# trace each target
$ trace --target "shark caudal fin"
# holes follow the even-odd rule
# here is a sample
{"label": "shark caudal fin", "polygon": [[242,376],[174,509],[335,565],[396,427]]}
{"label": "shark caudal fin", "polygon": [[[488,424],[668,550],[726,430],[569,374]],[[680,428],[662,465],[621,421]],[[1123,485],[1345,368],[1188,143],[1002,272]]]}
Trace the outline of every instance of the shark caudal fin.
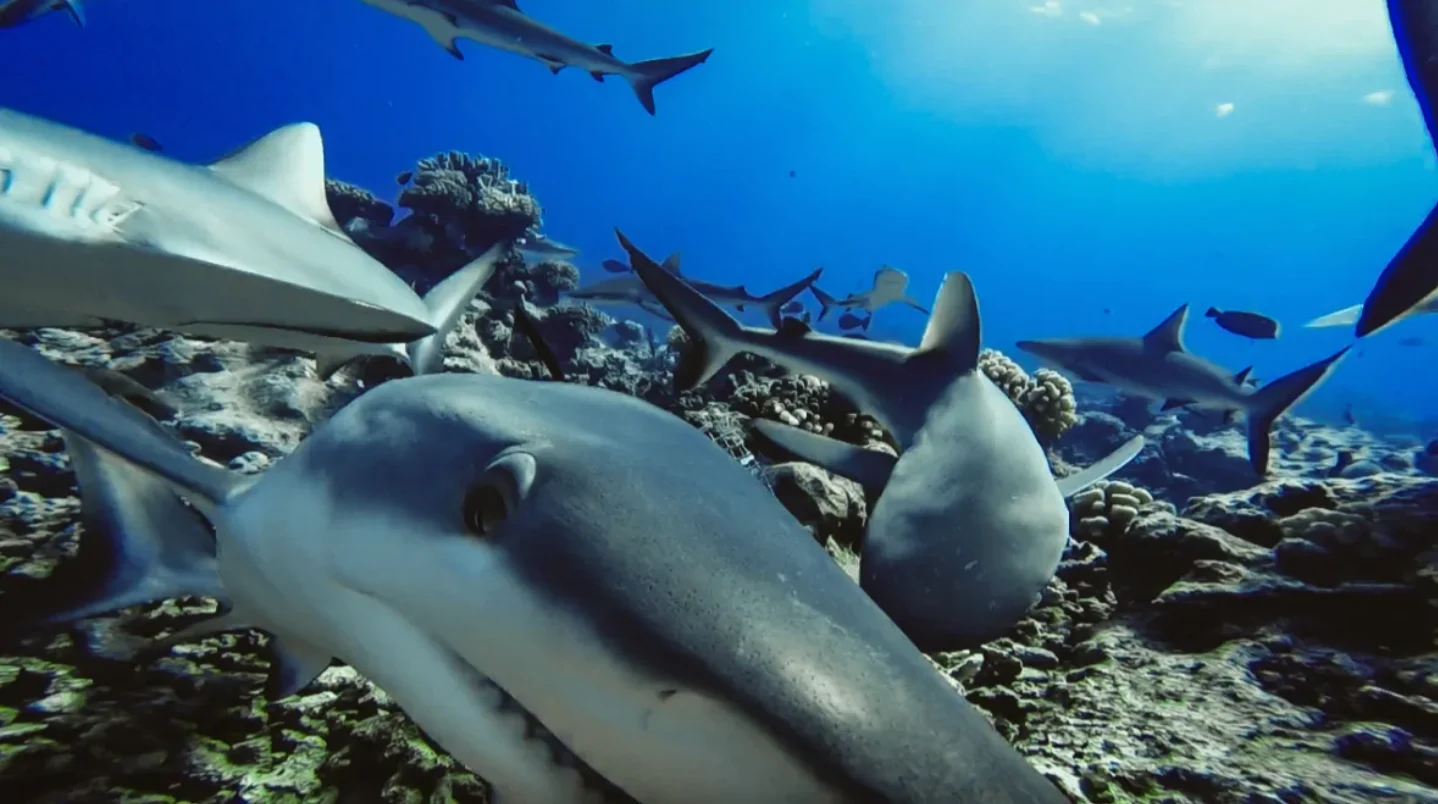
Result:
{"label": "shark caudal fin", "polygon": [[731,358],[743,348],[744,331],[739,322],[680,277],[660,266],[640,250],[617,228],[616,234],[622,247],[629,253],[631,268],[688,335],[689,340],[675,369],[675,386],[677,390],[688,390],[708,380]]}
{"label": "shark caudal fin", "polygon": [[814,271],[805,277],[793,283],[761,297],[752,304],[764,311],[772,326],[777,330],[782,325],[782,308],[795,297],[813,284],[822,273],[822,267]]}
{"label": "shark caudal fin", "polygon": [[1337,363],[1351,347],[1346,347],[1333,355],[1282,377],[1255,391],[1249,396],[1245,411],[1248,447],[1251,464],[1259,476],[1266,475],[1270,446],[1269,432],[1274,421],[1288,409],[1299,401],[1330,373]]}
{"label": "shark caudal fin", "polygon": [[829,312],[837,306],[838,300],[820,289],[816,284],[810,284],[809,289],[811,293],[820,304],[820,311],[815,320],[816,323],[822,321]]}
{"label": "shark caudal fin", "polygon": [[123,375],[88,369],[77,371],[52,362],[33,350],[12,341],[0,341],[0,397],[61,429],[79,490],[83,533],[77,557],[44,584],[8,597],[0,640],[6,642],[135,605],[189,595],[211,596],[228,605],[217,573],[215,537],[202,513],[209,515],[247,483],[243,478],[195,459],[185,445],[139,408],[169,407],[164,400]]}
{"label": "shark caudal fin", "polygon": [[423,300],[429,312],[430,322],[436,329],[435,333],[410,343],[406,348],[410,365],[415,375],[434,374],[443,369],[443,350],[448,337],[452,333],[473,300],[493,275],[499,262],[509,249],[509,243],[501,242],[494,245],[484,253],[437,284],[426,293]]}
{"label": "shark caudal fin", "polygon": [[350,362],[367,355],[387,355],[409,365],[415,376],[440,372],[443,367],[443,350],[448,337],[454,330],[470,303],[492,276],[498,264],[507,251],[509,244],[501,242],[430,289],[423,298],[434,333],[407,344],[382,344],[358,343],[329,346],[314,352],[319,379],[327,379]]}
{"label": "shark caudal fin", "polygon": [[656,111],[653,93],[654,88],[659,84],[706,61],[713,48],[699,52],[680,56],[637,62],[629,65],[629,80],[633,89],[641,104],[649,114],[654,115]]}

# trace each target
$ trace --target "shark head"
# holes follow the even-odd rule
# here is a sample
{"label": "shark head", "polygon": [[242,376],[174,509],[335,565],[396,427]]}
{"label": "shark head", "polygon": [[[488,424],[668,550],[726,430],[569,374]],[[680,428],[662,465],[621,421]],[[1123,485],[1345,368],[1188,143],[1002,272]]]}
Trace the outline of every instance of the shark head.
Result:
{"label": "shark head", "polygon": [[697,790],[718,800],[1062,802],[1064,798],[994,732],[751,474],[695,429],[641,401],[602,389],[474,375],[435,375],[391,381],[351,403],[264,475],[243,479],[199,462],[93,386],[17,344],[0,344],[0,395],[166,482],[215,523],[219,581],[234,607],[222,624],[264,627],[289,660],[281,690],[296,691],[337,656],[383,687],[435,740],[490,783],[498,801],[578,801],[597,793],[652,804],[691,799]]}

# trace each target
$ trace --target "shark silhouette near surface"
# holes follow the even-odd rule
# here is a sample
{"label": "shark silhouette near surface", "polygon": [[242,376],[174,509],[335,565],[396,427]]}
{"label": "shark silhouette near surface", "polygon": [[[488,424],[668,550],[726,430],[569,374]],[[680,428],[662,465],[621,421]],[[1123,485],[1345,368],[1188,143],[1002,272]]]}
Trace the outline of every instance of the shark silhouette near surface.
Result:
{"label": "shark silhouette near surface", "polygon": [[576,40],[525,15],[514,0],[361,0],[367,4],[421,25],[445,50],[459,60],[464,58],[455,41],[465,39],[542,62],[557,74],[566,66],[582,70],[602,82],[606,75],[617,75],[628,81],[641,104],[650,115],[656,114],[653,91],[656,86],[706,61],[713,49],[678,56],[627,63],[615,57],[610,44],[589,44]]}

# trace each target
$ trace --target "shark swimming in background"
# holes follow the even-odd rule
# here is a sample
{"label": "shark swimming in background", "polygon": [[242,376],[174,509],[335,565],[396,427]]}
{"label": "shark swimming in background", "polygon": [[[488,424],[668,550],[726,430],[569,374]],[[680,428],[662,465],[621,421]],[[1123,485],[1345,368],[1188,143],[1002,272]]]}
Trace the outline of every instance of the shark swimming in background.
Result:
{"label": "shark swimming in background", "polygon": [[816,286],[812,287],[811,291],[822,307],[816,320],[822,321],[832,309],[860,309],[872,313],[880,308],[896,303],[907,305],[928,315],[929,311],[916,301],[907,295],[908,275],[903,271],[885,265],[875,272],[872,288],[858,294],[851,294],[841,299],[833,297]]}
{"label": "shark swimming in background", "polygon": [[[1363,304],[1355,326],[1357,337],[1367,336],[1415,312],[1438,303],[1438,207],[1434,207],[1384,269]],[[1438,45],[1438,7],[1427,0],[1387,0],[1388,16],[1399,54],[1410,86],[1421,112],[1428,131],[1431,145],[1438,146]]]}
{"label": "shark swimming in background", "polygon": [[[1303,325],[1308,328],[1323,328],[1355,325],[1362,315],[1364,306],[1360,304],[1349,307],[1315,318]],[[1438,292],[1425,298],[1407,310],[1403,316],[1438,313]]]}
{"label": "shark swimming in background", "polygon": [[326,200],[323,145],[318,127],[308,123],[285,126],[209,165],[195,165],[0,107],[0,285],[0,328],[52,327],[94,328],[111,320],[316,353],[324,373],[367,353],[390,355],[423,373],[437,369],[438,353],[461,313],[491,274],[506,248],[496,246],[420,298],[404,281],[354,243],[337,224]]}
{"label": "shark swimming in background", "polygon": [[1182,337],[1189,309],[1186,303],[1141,338],[1098,337],[1019,341],[1018,348],[1083,381],[1103,383],[1144,398],[1164,401],[1164,409],[1189,406],[1242,413],[1246,419],[1247,443],[1251,465],[1259,476],[1266,476],[1270,446],[1269,431],[1274,421],[1327,377],[1349,348],[1253,390],[1246,386],[1247,370],[1236,375],[1186,350]]}
{"label": "shark swimming in background", "polygon": [[[860,585],[920,649],[929,652],[970,647],[1002,635],[1021,619],[1056,572],[1069,533],[1067,493],[1051,475],[1046,455],[1017,406],[978,368],[980,329],[977,300],[968,277],[960,271],[947,274],[919,348],[816,334],[799,319],[787,318],[776,331],[743,326],[679,276],[658,266],[620,233],[633,267],[690,338],[675,370],[676,390],[687,390],[710,378],[740,351],[759,355],[793,371],[821,377],[888,429],[901,450],[898,458],[792,428],[761,428],[764,436],[802,458],[881,492],[867,524],[860,562]],[[1123,448],[1083,484],[1090,484],[1123,466],[1142,448],[1142,439]]]}
{"label": "shark swimming in background", "polygon": [[579,250],[539,234],[527,234],[516,242],[516,248],[528,258],[539,260],[567,260],[579,254]]}
{"label": "shark swimming in background", "polygon": [[[778,326],[784,317],[784,309],[798,294],[811,287],[821,274],[821,269],[817,269],[803,279],[762,296],[752,295],[743,285],[727,286],[696,279],[685,278],[688,283],[715,303],[731,306],[741,312],[750,306],[762,310],[773,325]],[[637,306],[649,313],[668,320],[673,320],[658,299],[637,275],[630,275],[607,278],[566,293],[567,298],[584,301],[596,305],[630,305]],[[682,276],[679,254],[670,254],[662,265],[663,269],[677,276]],[[604,268],[611,273],[627,273],[631,271],[630,266],[611,260],[605,260]]]}
{"label": "shark swimming in background", "polygon": [[617,75],[628,81],[644,109],[651,115],[655,114],[653,91],[656,86],[706,61],[713,49],[678,56],[630,63],[615,58],[610,44],[589,44],[578,41],[521,13],[515,0],[361,0],[370,5],[418,24],[448,52],[459,60],[464,58],[455,41],[462,38],[540,61],[557,74],[565,67],[573,67],[589,73],[600,82],[607,75]]}
{"label": "shark swimming in background", "polygon": [[[702,433],[659,408],[616,392],[574,384],[529,382],[492,375],[446,374],[394,380],[349,403],[262,475],[244,476],[204,462],[142,413],[67,369],[12,341],[0,341],[0,396],[127,466],[136,486],[113,474],[102,482],[112,494],[91,512],[113,556],[111,576],[74,600],[55,597],[45,612],[6,596],[6,627],[53,628],[119,606],[193,592],[219,597],[224,613],[160,641],[163,646],[231,629],[259,628],[272,635],[271,695],[300,691],[338,658],[384,690],[438,744],[486,781],[498,803],[630,800],[643,804],[705,801],[1062,804],[1068,799],[1007,744],[752,475]],[[81,479],[82,507],[93,503],[94,476]],[[167,507],[177,496],[195,506],[182,514]]]}
{"label": "shark swimming in background", "polygon": [[0,28],[16,27],[52,12],[65,11],[76,25],[82,27],[86,25],[84,10],[80,0],[0,0]]}

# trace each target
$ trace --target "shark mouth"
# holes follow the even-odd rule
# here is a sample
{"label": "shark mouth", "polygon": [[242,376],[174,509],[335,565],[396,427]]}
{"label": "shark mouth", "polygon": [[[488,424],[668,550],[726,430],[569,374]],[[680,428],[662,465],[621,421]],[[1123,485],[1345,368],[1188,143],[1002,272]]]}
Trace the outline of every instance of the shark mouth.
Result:
{"label": "shark mouth", "polygon": [[93,241],[122,240],[118,227],[143,206],[124,195],[118,185],[82,167],[34,154],[18,154],[0,145],[0,221],[48,235],[72,240]]}
{"label": "shark mouth", "polygon": [[537,744],[537,748],[548,752],[550,762],[558,770],[568,769],[576,772],[582,785],[576,792],[586,800],[601,804],[640,804],[636,800],[602,776],[566,746],[537,718],[505,690],[464,660],[458,653],[450,651],[454,662],[468,669],[470,682],[478,698],[484,701],[498,718],[510,719],[518,724],[514,736],[524,742]]}

